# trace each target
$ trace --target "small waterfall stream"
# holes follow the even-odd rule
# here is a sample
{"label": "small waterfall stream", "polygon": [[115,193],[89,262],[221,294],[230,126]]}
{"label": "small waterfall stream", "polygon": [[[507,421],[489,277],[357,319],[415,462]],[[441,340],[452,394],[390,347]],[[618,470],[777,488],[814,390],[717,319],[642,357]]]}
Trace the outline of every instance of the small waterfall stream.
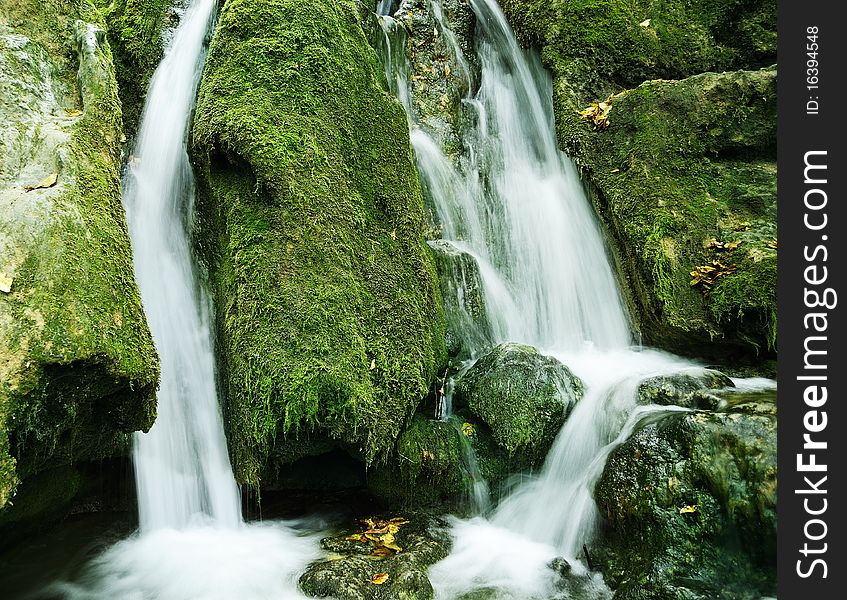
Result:
{"label": "small waterfall stream", "polygon": [[234,527],[241,523],[240,500],[229,462],[218,403],[208,299],[195,274],[189,236],[195,182],[184,143],[205,57],[204,42],[214,17],[215,0],[199,0],[190,6],[168,52],[151,80],[135,149],[124,179],[124,199],[133,247],[135,273],[149,324],[160,359],[161,369],[157,419],[150,432],[136,434],[134,453],[141,531],[150,531],[165,527],[184,528],[195,515],[204,514],[221,526]]}
{"label": "small waterfall stream", "polygon": [[149,433],[137,433],[133,455],[138,492],[140,531],[110,548],[91,563],[79,581],[54,583],[48,593],[72,598],[106,600],[121,598],[184,600],[231,600],[235,598],[303,598],[296,581],[307,564],[319,556],[318,537],[311,523],[278,522],[245,524],[242,519],[238,489],[230,465],[218,402],[209,299],[196,274],[190,241],[195,189],[186,147],[189,124],[205,60],[208,37],[215,20],[217,0],[191,0],[167,51],[151,80],[136,146],[124,179],[124,200],[133,248],[135,273],[162,367],[157,419]]}

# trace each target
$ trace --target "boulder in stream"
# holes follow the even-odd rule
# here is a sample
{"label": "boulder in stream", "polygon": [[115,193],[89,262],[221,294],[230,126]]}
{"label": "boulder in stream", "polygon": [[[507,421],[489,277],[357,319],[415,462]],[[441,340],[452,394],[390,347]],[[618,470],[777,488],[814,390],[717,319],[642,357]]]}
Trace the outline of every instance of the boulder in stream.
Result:
{"label": "boulder in stream", "polygon": [[228,419],[230,448],[237,480],[256,484],[278,441],[314,434],[338,443],[369,465],[388,452],[446,361],[443,306],[433,257],[424,239],[423,199],[410,151],[408,124],[401,105],[385,90],[385,74],[363,32],[353,0],[268,0],[261,2],[227,2],[222,7],[200,87],[191,141],[199,192],[197,246],[208,273],[218,319],[217,347]]}
{"label": "boulder in stream", "polygon": [[744,600],[770,595],[775,589],[776,544],[776,433],[775,399],[772,393],[728,395],[728,412],[697,411],[669,416],[636,432],[631,438],[611,453],[594,495],[606,523],[604,535],[592,554],[616,592],[615,599],[661,600],[722,598]]}
{"label": "boulder in stream", "polygon": [[556,435],[583,393],[583,383],[569,369],[555,358],[542,354],[532,346],[506,342],[496,347],[477,361],[457,382],[453,401],[458,410],[464,409],[479,418],[490,428],[497,443],[510,455],[520,454],[530,462],[540,464],[544,459]]}

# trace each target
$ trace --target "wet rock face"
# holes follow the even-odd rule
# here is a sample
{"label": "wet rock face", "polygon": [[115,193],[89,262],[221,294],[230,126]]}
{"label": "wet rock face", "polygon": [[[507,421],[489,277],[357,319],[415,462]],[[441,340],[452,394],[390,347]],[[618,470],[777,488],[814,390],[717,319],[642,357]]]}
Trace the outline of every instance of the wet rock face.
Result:
{"label": "wet rock face", "polygon": [[497,443],[510,455],[521,453],[533,462],[542,462],[556,435],[584,391],[582,383],[569,369],[554,358],[540,354],[534,347],[513,343],[499,345],[477,361],[461,378],[456,385],[455,404],[458,409],[465,408],[480,419],[490,428]]}
{"label": "wet rock face", "polygon": [[727,404],[717,395],[711,394],[709,390],[721,390],[735,387],[733,381],[724,374],[716,370],[694,368],[690,371],[658,376],[644,380],[638,387],[638,404],[676,405],[687,408],[704,409],[715,409]]}
{"label": "wet rock face", "polygon": [[331,597],[340,600],[427,600],[433,598],[433,588],[427,576],[427,570],[430,565],[447,556],[450,538],[444,534],[445,524],[425,516],[418,516],[410,522],[403,518],[385,519],[373,518],[337,535],[325,538],[321,542],[321,546],[328,554],[326,558],[311,564],[299,580],[300,588],[308,595],[314,597]]}
{"label": "wet rock face", "polygon": [[674,415],[640,430],[611,454],[594,493],[607,526],[596,555],[609,582],[617,589],[615,598],[627,599],[726,598],[738,599],[757,598],[772,592],[775,584],[776,536],[776,423],[773,394],[764,393],[751,398],[729,397],[730,412],[699,411]]}
{"label": "wet rock face", "polygon": [[482,279],[476,259],[446,240],[437,240],[428,243],[435,254],[447,324],[446,341],[448,355],[452,357],[468,358],[472,352],[492,345],[492,332],[487,313]]}
{"label": "wet rock face", "polygon": [[592,184],[593,197],[621,254],[646,341],[684,354],[706,356],[727,364],[739,360],[759,362],[775,353],[776,319],[776,167],[775,163],[776,69],[702,74],[678,81],[649,81],[612,99],[608,128],[597,131],[577,115],[567,123],[570,149]]}
{"label": "wet rock face", "polygon": [[278,441],[295,440],[308,433],[335,441],[368,465],[389,451],[445,361],[443,310],[433,257],[424,240],[423,200],[410,151],[407,122],[400,105],[384,90],[382,68],[366,39],[353,0],[273,0],[261,2],[226,2],[220,14],[199,92],[192,142],[199,191],[197,247],[208,271],[219,324],[218,347],[228,409],[230,446],[237,478],[256,484]]}
{"label": "wet rock face", "polygon": [[[58,2],[25,1],[0,3],[0,508],[9,501],[18,480],[82,460],[95,459],[126,451],[127,433],[152,426],[159,367],[133,276],[130,245],[119,192],[120,110],[111,55],[99,14],[87,2],[74,7]],[[25,514],[36,518],[38,511],[27,509],[28,498],[12,497],[13,507],[0,513],[0,526]],[[56,498],[74,496],[58,489]]]}

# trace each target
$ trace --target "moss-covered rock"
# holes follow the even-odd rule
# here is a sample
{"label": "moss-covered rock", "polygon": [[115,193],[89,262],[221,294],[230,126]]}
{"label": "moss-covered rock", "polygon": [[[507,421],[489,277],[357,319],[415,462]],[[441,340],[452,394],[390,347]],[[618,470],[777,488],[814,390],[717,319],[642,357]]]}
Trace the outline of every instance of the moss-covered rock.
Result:
{"label": "moss-covered rock", "polygon": [[102,5],[108,26],[109,38],[113,52],[119,93],[123,108],[125,130],[130,133],[135,132],[139,123],[150,79],[163,56],[165,41],[163,34],[178,24],[178,14],[175,8],[184,3],[177,0],[96,0]]}
{"label": "moss-covered rock", "polygon": [[[726,363],[742,359],[755,363],[775,353],[776,197],[776,73],[774,69],[700,74],[705,71],[761,68],[776,62],[775,3],[767,0],[748,2],[664,3],[612,0],[561,2],[501,0],[506,13],[523,43],[538,47],[554,78],[554,104],[559,142],[583,170],[597,208],[618,251],[623,280],[645,341],[680,353],[703,356]],[[577,112],[614,94],[607,129],[596,129]],[[691,286],[696,267],[714,267],[722,276]]]}
{"label": "moss-covered rock", "polygon": [[[427,576],[428,567],[447,556],[450,539],[445,535],[446,524],[419,514],[409,520],[394,517],[393,523],[387,519],[364,521],[360,527],[352,527],[321,541],[322,548],[329,553],[327,558],[311,564],[299,580],[300,587],[308,595],[314,597],[330,597],[340,600],[429,600],[433,598],[433,588]],[[388,547],[382,545],[381,537],[395,529]],[[364,536],[366,531],[373,531],[370,535],[373,541]],[[387,527],[395,523],[400,524],[391,529]]]}
{"label": "moss-covered rock", "polygon": [[[18,479],[26,480],[40,472],[87,459],[95,459],[125,450],[129,431],[149,428],[154,418],[158,363],[133,276],[130,245],[120,201],[119,150],[121,115],[111,56],[99,14],[91,2],[2,0],[0,4],[0,508],[8,503]],[[50,497],[68,498],[60,489]]]}
{"label": "moss-covered rock", "polygon": [[544,61],[552,71],[558,87],[562,86],[582,103],[639,85],[642,81],[660,78],[679,79],[707,71],[721,71],[764,67],[776,62],[776,3],[771,0],[708,0],[704,2],[653,2],[649,0],[499,0],[520,41],[525,45],[539,47]]}
{"label": "moss-covered rock", "polygon": [[435,254],[444,305],[447,326],[446,333],[446,346],[448,354],[452,357],[468,358],[472,354],[492,345],[492,332],[487,313],[482,280],[478,263],[474,257],[458,248],[447,240],[436,240],[429,243]]}
{"label": "moss-covered rock", "polygon": [[776,70],[766,70],[697,75],[681,81],[650,81],[614,98],[609,116],[611,125],[604,131],[591,131],[589,124],[577,117],[570,119],[574,134],[573,156],[587,171],[598,207],[618,244],[646,342],[689,354],[698,354],[725,361],[744,355],[766,355],[775,351],[776,325],[776,216],[775,173]]}
{"label": "moss-covered rock", "polygon": [[362,31],[353,1],[270,0],[263,2],[228,0],[221,12],[200,89],[192,137],[201,197],[197,203],[201,221],[197,243],[207,265],[218,312],[220,353],[234,466],[239,480],[256,483],[261,466],[276,441],[313,431],[342,443],[368,464],[389,450],[445,360],[443,314],[434,261],[423,237],[423,202],[411,155],[405,114],[387,92],[384,74]]}
{"label": "moss-covered rock", "polygon": [[498,444],[511,455],[519,453],[533,463],[541,464],[558,432],[583,392],[582,382],[564,365],[554,358],[542,354],[530,346],[506,342],[496,347],[477,361],[457,382],[455,394],[455,404],[458,409],[465,407],[490,427]]}
{"label": "moss-covered rock", "polygon": [[617,589],[615,598],[662,599],[726,598],[751,600],[774,592],[776,555],[776,420],[773,411],[762,408],[775,402],[772,397],[750,404],[734,404],[732,413],[696,412],[671,416],[645,427],[611,454],[594,492],[601,512],[608,519],[605,536],[595,554],[609,582]]}
{"label": "moss-covered rock", "polygon": [[714,409],[728,404],[716,395],[709,392],[713,390],[723,390],[733,388],[734,384],[730,378],[721,372],[709,369],[692,368],[684,371],[648,378],[640,383],[637,391],[639,404],[675,405],[688,408],[709,409]]}

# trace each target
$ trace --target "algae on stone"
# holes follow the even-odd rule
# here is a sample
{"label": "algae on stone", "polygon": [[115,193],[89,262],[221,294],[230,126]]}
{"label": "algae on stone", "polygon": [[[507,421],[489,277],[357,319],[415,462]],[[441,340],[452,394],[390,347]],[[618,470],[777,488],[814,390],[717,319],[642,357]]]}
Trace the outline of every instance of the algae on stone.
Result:
{"label": "algae on stone", "polygon": [[513,343],[505,343],[496,347],[477,361],[457,382],[454,403],[458,409],[466,408],[490,427],[497,442],[509,455],[520,454],[529,462],[540,465],[559,431],[583,393],[583,384],[569,369],[555,358],[541,354],[535,347]]}
{"label": "algae on stone", "polygon": [[200,89],[193,131],[193,148],[200,191],[197,247],[206,264],[218,315],[219,349],[231,450],[238,479],[257,483],[257,475],[276,441],[313,431],[337,441],[368,464],[387,452],[429,387],[444,359],[444,317],[433,258],[423,239],[423,202],[411,156],[406,119],[400,106],[387,92],[384,74],[362,30],[353,1],[270,0],[262,3],[230,0],[222,8]]}
{"label": "algae on stone", "polygon": [[745,600],[772,594],[775,584],[776,538],[776,420],[771,396],[769,411],[767,402],[733,406],[730,413],[700,411],[670,416],[635,433],[629,440],[612,452],[594,492],[602,515],[606,518],[606,534],[594,552],[608,580],[616,589],[615,598],[702,599],[718,597]]}
{"label": "algae on stone", "polygon": [[[11,499],[16,482],[48,469],[126,451],[127,433],[152,426],[159,366],[133,276],[130,245],[120,201],[119,170],[120,110],[111,57],[99,13],[91,2],[0,0],[0,272],[9,285],[0,295],[0,508]],[[54,173],[57,183],[49,188],[25,190]],[[15,506],[4,511],[18,511],[27,511],[27,507]]]}

